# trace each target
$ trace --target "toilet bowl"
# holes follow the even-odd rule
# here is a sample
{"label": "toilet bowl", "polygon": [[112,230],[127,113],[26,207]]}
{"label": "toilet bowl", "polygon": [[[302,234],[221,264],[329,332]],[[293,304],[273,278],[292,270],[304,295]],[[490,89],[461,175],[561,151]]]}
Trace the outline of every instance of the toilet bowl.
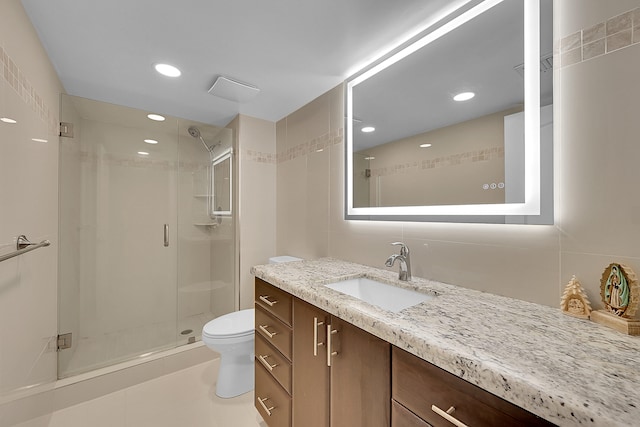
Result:
{"label": "toilet bowl", "polygon": [[216,390],[216,395],[223,398],[231,398],[253,390],[254,383],[254,310],[253,308],[227,314],[210,321],[202,329],[202,340],[206,346],[219,353],[221,357]]}

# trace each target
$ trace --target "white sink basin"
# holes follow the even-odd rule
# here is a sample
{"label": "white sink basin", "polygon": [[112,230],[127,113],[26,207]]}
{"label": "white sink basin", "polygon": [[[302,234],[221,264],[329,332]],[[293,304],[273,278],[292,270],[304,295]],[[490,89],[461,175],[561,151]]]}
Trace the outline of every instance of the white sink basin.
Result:
{"label": "white sink basin", "polygon": [[326,285],[327,287],[337,291],[354,297],[371,304],[392,312],[397,312],[420,303],[434,298],[434,296],[402,288],[362,277],[333,283]]}

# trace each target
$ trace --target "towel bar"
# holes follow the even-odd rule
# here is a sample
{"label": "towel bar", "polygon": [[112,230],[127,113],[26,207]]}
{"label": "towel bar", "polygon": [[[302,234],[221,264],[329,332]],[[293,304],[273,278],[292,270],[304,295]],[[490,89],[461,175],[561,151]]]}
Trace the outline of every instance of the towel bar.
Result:
{"label": "towel bar", "polygon": [[44,240],[38,243],[33,243],[28,240],[25,235],[21,235],[17,237],[16,247],[16,251],[0,256],[0,262],[4,261],[17,256],[31,251],[39,248],[49,246],[51,241],[47,240]]}

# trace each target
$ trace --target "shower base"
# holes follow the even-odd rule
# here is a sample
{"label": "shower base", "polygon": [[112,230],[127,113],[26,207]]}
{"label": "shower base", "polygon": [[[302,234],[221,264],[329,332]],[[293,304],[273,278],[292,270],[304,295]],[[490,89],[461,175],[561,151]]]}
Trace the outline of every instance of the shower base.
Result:
{"label": "shower base", "polygon": [[[61,358],[58,373],[59,379],[70,377],[130,360],[142,358],[161,351],[171,349],[200,340],[202,328],[206,323],[217,316],[213,313],[202,313],[179,320],[177,325],[173,322],[161,323],[114,333],[103,334],[95,337],[81,337],[75,340],[71,349],[62,351],[74,353],[69,357]],[[191,329],[192,333],[182,335],[182,331]]]}

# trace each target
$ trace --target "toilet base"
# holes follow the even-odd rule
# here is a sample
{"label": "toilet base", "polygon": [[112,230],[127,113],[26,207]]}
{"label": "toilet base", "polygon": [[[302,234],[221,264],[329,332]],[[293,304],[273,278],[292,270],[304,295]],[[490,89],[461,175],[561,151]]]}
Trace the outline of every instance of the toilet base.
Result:
{"label": "toilet base", "polygon": [[216,387],[216,396],[223,398],[232,398],[248,392],[254,389],[255,380],[254,379],[254,354],[252,351],[250,355],[222,354]]}

